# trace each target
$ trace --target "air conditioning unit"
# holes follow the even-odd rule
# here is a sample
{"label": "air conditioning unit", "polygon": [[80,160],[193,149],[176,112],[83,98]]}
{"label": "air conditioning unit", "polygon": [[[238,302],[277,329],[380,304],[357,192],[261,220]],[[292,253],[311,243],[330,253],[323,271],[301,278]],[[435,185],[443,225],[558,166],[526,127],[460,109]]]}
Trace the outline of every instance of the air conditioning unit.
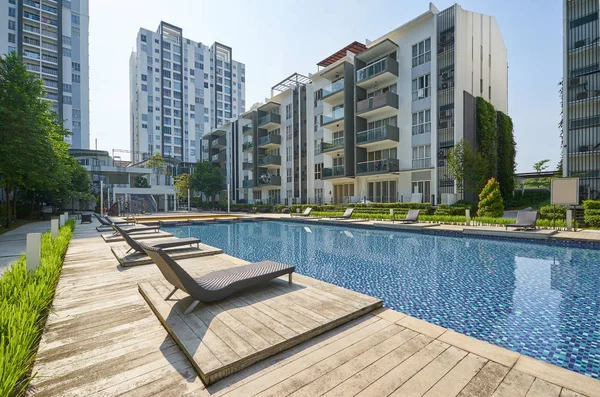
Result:
{"label": "air conditioning unit", "polygon": [[445,167],[446,163],[445,160],[438,160],[438,167]]}
{"label": "air conditioning unit", "polygon": [[421,99],[425,97],[425,90],[423,89],[419,89],[418,92],[418,98]]}
{"label": "air conditioning unit", "polygon": [[449,84],[447,83],[442,83],[440,89],[443,90],[447,89],[449,88]]}
{"label": "air conditioning unit", "polygon": [[439,129],[444,129],[449,127],[450,123],[449,121],[440,121],[439,124]]}

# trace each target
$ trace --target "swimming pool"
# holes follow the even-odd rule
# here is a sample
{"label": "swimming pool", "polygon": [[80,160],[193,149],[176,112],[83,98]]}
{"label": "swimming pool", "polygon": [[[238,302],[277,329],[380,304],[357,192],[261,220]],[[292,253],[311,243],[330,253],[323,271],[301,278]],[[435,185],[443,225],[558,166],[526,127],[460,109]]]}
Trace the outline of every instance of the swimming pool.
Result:
{"label": "swimming pool", "polygon": [[295,265],[299,273],[382,299],[386,306],[444,327],[595,378],[600,378],[600,250],[584,246],[551,244],[410,232],[375,230],[355,227],[319,225],[293,222],[265,221],[253,223],[231,223],[168,227],[168,231],[179,237],[198,237],[206,244],[221,248],[227,254],[250,261],[269,259]]}

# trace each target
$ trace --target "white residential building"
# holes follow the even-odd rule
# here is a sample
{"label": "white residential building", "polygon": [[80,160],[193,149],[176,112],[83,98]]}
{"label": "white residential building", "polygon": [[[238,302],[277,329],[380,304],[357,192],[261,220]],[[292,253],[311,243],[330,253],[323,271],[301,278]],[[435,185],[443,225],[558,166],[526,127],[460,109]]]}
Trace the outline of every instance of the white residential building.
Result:
{"label": "white residential building", "polygon": [[136,49],[130,56],[130,104],[132,161],[137,162],[158,151],[165,157],[173,157],[188,163],[193,163],[200,159],[201,139],[204,134],[232,120],[245,111],[245,65],[232,59],[232,48],[216,42],[210,46],[184,38],[182,29],[162,21],[156,32],[141,28],[137,36]]}
{"label": "white residential building", "polygon": [[[309,79],[286,84],[286,88],[241,117],[252,121],[242,127],[241,141],[245,159],[232,169],[238,173],[251,171],[244,179],[244,199],[250,202],[295,203],[345,203],[366,200],[377,202],[413,201],[450,202],[456,199],[456,185],[450,177],[446,162],[448,150],[463,138],[476,147],[476,96],[487,100],[499,111],[508,112],[507,50],[494,17],[463,10],[458,4],[440,12],[432,3],[428,11],[375,40],[363,44],[354,42],[318,63],[319,71],[308,75]],[[292,105],[292,128],[288,134],[287,105]]]}
{"label": "white residential building", "polygon": [[0,36],[0,55],[15,51],[21,56],[29,71],[37,75],[43,82],[46,99],[50,100],[54,109],[64,121],[65,128],[72,132],[72,136],[66,138],[73,148],[88,149],[90,140],[89,129],[89,8],[88,0],[57,1],[53,0],[0,0]]}

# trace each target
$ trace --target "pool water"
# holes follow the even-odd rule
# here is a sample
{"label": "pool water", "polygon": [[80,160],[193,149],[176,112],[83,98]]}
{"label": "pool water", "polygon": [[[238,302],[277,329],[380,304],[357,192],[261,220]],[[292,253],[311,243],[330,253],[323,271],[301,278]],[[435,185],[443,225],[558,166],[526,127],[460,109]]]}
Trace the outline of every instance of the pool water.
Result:
{"label": "pool water", "polygon": [[422,233],[379,230],[289,222],[265,221],[253,223],[234,223],[168,227],[168,231],[179,237],[198,237],[206,244],[220,248],[227,254],[253,262],[268,259],[294,265],[299,273],[382,299],[385,306],[444,327],[595,378],[600,376],[600,250],[586,246],[550,244]]}

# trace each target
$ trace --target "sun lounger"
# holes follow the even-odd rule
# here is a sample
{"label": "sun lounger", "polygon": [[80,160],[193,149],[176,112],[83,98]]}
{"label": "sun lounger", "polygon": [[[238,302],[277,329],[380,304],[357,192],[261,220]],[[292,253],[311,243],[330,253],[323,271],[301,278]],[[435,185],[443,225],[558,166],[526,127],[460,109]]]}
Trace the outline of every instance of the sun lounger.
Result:
{"label": "sun lounger", "polygon": [[94,213],[95,216],[98,220],[103,226],[111,226],[114,224],[123,225],[134,224],[134,222],[132,221],[113,221],[104,217],[100,217],[99,215],[95,214]]}
{"label": "sun lounger", "polygon": [[[194,238],[178,238],[153,242],[146,243],[148,245],[154,247],[163,249],[168,248],[182,247],[183,246],[196,244],[197,248],[199,248],[199,244],[201,240]],[[143,249],[135,239],[127,232],[115,224],[114,227],[124,239],[130,248],[127,252],[134,251],[140,253],[146,253]]]}
{"label": "sun lounger", "polygon": [[82,214],[81,217],[81,223],[92,223],[92,218],[91,214]]}
{"label": "sun lounger", "polygon": [[312,208],[311,207],[307,207],[304,211],[303,213],[290,213],[292,217],[293,216],[297,216],[308,217],[310,214],[312,210]]}
{"label": "sun lounger", "polygon": [[398,221],[396,222],[405,223],[414,223],[418,222],[418,218],[419,216],[420,210],[409,210],[405,219],[396,220]]}
{"label": "sun lounger", "polygon": [[156,232],[157,234],[160,230],[160,226],[159,225],[153,226],[129,226],[131,227],[122,226],[115,224],[112,227],[114,231],[113,235],[116,236],[121,234],[117,228],[118,226],[120,230],[127,232],[128,234],[141,233]]}
{"label": "sun lounger", "polygon": [[511,228],[520,229],[536,229],[536,223],[538,216],[538,211],[518,211],[517,213],[516,224],[509,224],[505,225],[505,229]]}
{"label": "sun lounger", "polygon": [[350,219],[354,210],[354,208],[347,208],[344,213],[344,214],[340,216],[332,217],[332,219]]}
{"label": "sun lounger", "polygon": [[158,267],[165,279],[175,287],[164,300],[168,299],[178,290],[182,290],[195,299],[183,314],[188,314],[192,312],[199,302],[209,302],[221,300],[241,290],[257,284],[266,282],[288,273],[290,285],[292,281],[292,274],[295,270],[295,267],[271,261],[264,261],[213,272],[197,278],[193,278],[162,249],[140,242],[140,245]]}

